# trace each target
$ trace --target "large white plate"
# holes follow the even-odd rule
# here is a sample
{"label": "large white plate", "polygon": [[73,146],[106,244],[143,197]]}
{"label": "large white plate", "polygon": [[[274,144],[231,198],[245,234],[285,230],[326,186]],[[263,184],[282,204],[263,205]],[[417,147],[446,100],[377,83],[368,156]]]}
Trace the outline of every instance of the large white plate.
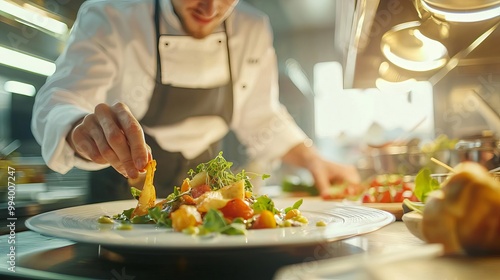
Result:
{"label": "large white plate", "polygon": [[[224,249],[248,247],[271,247],[289,245],[305,245],[338,240],[373,231],[391,223],[395,220],[393,215],[387,212],[360,206],[346,205],[314,199],[305,199],[300,209],[309,220],[309,225],[302,227],[250,230],[246,236],[213,235],[208,237],[191,236],[154,225],[133,225],[132,230],[118,230],[111,225],[104,225],[97,222],[98,217],[105,215],[113,215],[136,206],[136,200],[120,201],[92,204],[52,211],[35,216],[26,221],[26,226],[30,229],[45,235],[68,239],[73,241],[125,248],[178,249]],[[298,198],[273,199],[277,208],[291,206]],[[327,227],[317,227],[315,222],[321,220],[327,222]]]}

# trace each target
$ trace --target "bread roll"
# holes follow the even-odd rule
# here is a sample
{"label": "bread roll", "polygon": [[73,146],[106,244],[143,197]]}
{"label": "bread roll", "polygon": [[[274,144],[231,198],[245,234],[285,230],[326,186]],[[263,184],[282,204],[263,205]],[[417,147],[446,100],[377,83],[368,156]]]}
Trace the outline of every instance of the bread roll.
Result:
{"label": "bread roll", "polygon": [[442,243],[446,254],[481,254],[500,253],[500,182],[494,180],[493,176],[482,166],[474,162],[464,162],[454,167],[455,173],[443,182],[442,188],[432,193],[426,202],[423,217],[422,229],[424,237],[429,243]]}

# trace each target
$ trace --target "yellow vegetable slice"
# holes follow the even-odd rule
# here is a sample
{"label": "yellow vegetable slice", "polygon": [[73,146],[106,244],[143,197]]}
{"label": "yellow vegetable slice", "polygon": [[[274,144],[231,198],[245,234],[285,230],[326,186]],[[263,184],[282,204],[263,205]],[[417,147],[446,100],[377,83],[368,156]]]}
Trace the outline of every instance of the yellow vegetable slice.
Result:
{"label": "yellow vegetable slice", "polygon": [[187,228],[196,226],[202,223],[202,219],[200,214],[194,206],[190,205],[181,205],[179,209],[171,213],[172,223],[173,229],[177,231],[181,231]]}
{"label": "yellow vegetable slice", "polygon": [[144,182],[144,186],[138,199],[138,203],[131,216],[131,218],[138,216],[144,215],[148,213],[148,209],[155,206],[156,198],[156,193],[154,185],[153,186],[154,173],[156,169],[156,160],[152,160],[147,163],[146,169],[146,177]]}

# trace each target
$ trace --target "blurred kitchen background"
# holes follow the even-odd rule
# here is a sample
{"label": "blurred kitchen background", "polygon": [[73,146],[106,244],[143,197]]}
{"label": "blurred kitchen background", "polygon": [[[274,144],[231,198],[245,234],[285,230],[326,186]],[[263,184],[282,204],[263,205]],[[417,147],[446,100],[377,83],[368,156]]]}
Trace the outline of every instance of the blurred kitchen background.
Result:
{"label": "blurred kitchen background", "polygon": [[[432,152],[438,149],[436,141],[445,146],[444,150],[473,149],[476,153],[468,156],[477,160],[484,155],[478,152],[487,149],[486,160],[489,167],[498,167],[498,137],[500,133],[500,29],[500,0],[379,0],[240,0],[248,2],[269,15],[274,30],[275,46],[279,62],[281,99],[298,123],[316,144],[325,157],[341,162],[356,164],[364,177],[379,173],[396,172],[411,173],[416,171],[405,164],[413,161],[406,155],[424,150]],[[30,132],[30,121],[34,95],[54,69],[53,62],[61,51],[83,0],[0,0],[0,148],[3,153],[11,153],[8,157],[9,161],[2,160],[2,170],[11,163],[18,167],[17,199],[37,202],[38,207],[59,201],[69,201],[73,204],[84,202],[87,173],[78,169],[64,175],[54,173],[46,169],[40,155],[40,148]],[[228,137],[225,155],[239,166],[248,165],[243,149],[232,137]],[[277,184],[287,172],[299,172],[284,168],[270,183]],[[24,193],[22,183],[30,186]]]}

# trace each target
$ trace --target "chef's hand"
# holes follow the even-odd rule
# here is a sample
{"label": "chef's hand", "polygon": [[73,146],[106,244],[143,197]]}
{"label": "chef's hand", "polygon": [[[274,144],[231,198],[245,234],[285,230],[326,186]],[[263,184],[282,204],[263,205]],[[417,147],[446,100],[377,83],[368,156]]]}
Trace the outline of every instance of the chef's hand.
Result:
{"label": "chef's hand", "polygon": [[70,145],[80,157],[101,164],[109,164],[120,173],[124,176],[130,178],[137,178],[140,172],[144,170],[148,161],[152,158],[150,148],[145,144],[144,134],[140,124],[125,104],[119,102],[111,106],[104,104],[97,105],[93,113],[87,115],[76,123],[68,134],[66,139]]}
{"label": "chef's hand", "polygon": [[322,198],[326,199],[337,198],[331,196],[330,187],[331,189],[332,184],[339,184],[347,182],[348,184],[358,185],[361,180],[360,176],[357,170],[354,166],[341,164],[329,161],[323,158],[316,150],[313,146],[303,144],[299,144],[290,150],[283,158],[284,162],[305,168],[310,172],[315,182],[315,185],[319,192]]}

